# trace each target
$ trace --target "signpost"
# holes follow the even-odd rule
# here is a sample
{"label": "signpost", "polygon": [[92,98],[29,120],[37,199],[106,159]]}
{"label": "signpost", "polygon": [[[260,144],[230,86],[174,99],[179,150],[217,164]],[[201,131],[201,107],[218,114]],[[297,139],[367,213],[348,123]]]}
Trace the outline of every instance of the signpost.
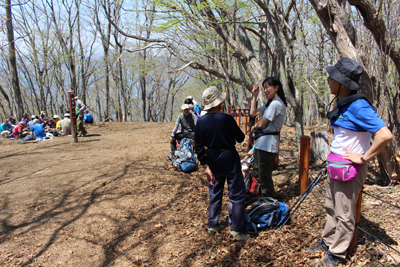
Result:
{"label": "signpost", "polygon": [[[240,127],[240,120],[242,116],[243,118],[243,131],[245,134],[246,136],[248,127],[249,127],[250,130],[254,124],[254,117],[251,117],[250,114],[250,109],[241,109],[240,107],[236,109],[234,108],[229,108],[228,111],[229,114],[237,119],[238,126]],[[252,148],[253,144],[253,138],[251,134],[249,132],[249,136],[248,149],[246,150],[250,150]],[[247,118],[247,117],[249,117],[249,123]],[[251,102],[251,98],[247,98],[250,99],[250,104]]]}
{"label": "signpost", "polygon": [[239,109],[230,109],[228,110],[229,114],[233,117],[249,117],[250,115],[250,109],[243,109],[237,108]]}
{"label": "signpost", "polygon": [[71,142],[75,143],[78,142],[77,137],[77,126],[76,121],[75,102],[75,96],[73,92],[71,91],[68,92],[69,101],[69,105],[71,124],[71,133],[73,141]]}
{"label": "signpost", "polygon": [[243,96],[243,101],[244,105],[251,106],[252,98],[250,97]]}

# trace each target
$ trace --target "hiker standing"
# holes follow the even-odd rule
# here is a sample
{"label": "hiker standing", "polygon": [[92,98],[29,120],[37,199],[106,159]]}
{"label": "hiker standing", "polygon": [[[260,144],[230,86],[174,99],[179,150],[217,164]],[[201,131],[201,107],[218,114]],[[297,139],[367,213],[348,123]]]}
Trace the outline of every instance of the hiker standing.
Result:
{"label": "hiker standing", "polygon": [[[360,89],[359,80],[364,70],[360,64],[350,58],[342,58],[333,66],[328,66],[326,69],[329,75],[328,82],[331,93],[336,97],[332,101],[338,99],[336,108],[326,115],[334,129],[334,135],[331,145],[331,152],[328,156],[328,168],[332,168],[326,186],[325,207],[327,215],[327,219],[320,243],[316,246],[306,250],[312,252],[321,251],[328,251],[328,255],[318,262],[316,266],[335,266],[346,263],[347,250],[354,235],[356,216],[356,204],[366,178],[368,168],[366,163],[381,152],[388,142],[392,139],[392,135],[382,119],[378,115],[367,98],[356,92]],[[354,179],[345,182],[337,180],[339,176],[331,175],[338,169],[329,163],[330,158],[342,159],[347,160],[358,172],[354,173]],[[370,147],[371,135],[374,135],[374,141]]]}
{"label": "hiker standing", "polygon": [[255,137],[255,146],[253,168],[253,175],[260,184],[260,195],[263,197],[275,197],[275,192],[272,178],[273,164],[279,150],[279,139],[278,135],[283,125],[287,106],[285,95],[280,80],[274,77],[268,77],[262,84],[265,94],[268,99],[267,104],[257,108],[257,98],[260,90],[258,84],[253,85],[253,98],[250,111],[250,115],[253,116],[262,115],[262,119],[252,127],[251,132],[260,135]]}
{"label": "hiker standing", "polygon": [[[184,138],[194,139],[195,131],[195,127],[197,122],[197,118],[194,114],[190,113],[189,105],[185,104],[184,103],[181,107],[181,109],[182,113],[177,117],[176,123],[171,135],[170,139],[171,155],[173,155],[176,149],[176,140],[180,141]],[[177,133],[179,126],[181,127],[181,132]]]}
{"label": "hiker standing", "polygon": [[194,105],[192,100],[188,98],[184,101],[184,104],[187,104],[189,106],[190,112],[194,114],[195,115],[197,119],[200,117],[200,114],[198,113],[197,112],[194,108]]}
{"label": "hiker standing", "polygon": [[244,141],[245,136],[236,123],[232,116],[220,112],[222,102],[225,100],[226,94],[219,91],[218,87],[212,86],[204,91],[202,97],[205,105],[204,109],[209,112],[199,119],[196,126],[195,135],[195,146],[199,161],[203,166],[208,180],[209,196],[209,203],[208,210],[209,214],[208,223],[208,234],[214,234],[222,230],[222,226],[217,223],[221,213],[222,199],[225,180],[228,182],[229,194],[229,198],[232,205],[232,222],[230,234],[234,236],[236,240],[241,241],[248,239],[249,235],[243,234],[242,230],[244,222],[244,216],[246,193],[243,177],[241,170],[240,159],[235,147],[236,142],[240,143]]}
{"label": "hiker standing", "polygon": [[76,109],[77,119],[77,123],[78,137],[82,137],[86,136],[87,132],[83,124],[84,116],[84,111],[86,108],[85,104],[76,96],[75,99]]}

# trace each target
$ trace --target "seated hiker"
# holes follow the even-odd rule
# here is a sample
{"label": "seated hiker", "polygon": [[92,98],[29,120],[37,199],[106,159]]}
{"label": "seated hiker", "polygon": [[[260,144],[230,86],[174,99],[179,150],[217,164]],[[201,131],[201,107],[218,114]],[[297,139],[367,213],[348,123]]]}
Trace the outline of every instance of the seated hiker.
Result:
{"label": "seated hiker", "polygon": [[13,137],[16,138],[23,138],[28,135],[29,135],[29,130],[27,128],[27,122],[25,121],[21,121],[13,130]]}
{"label": "seated hiker", "polygon": [[36,116],[37,115],[31,115],[31,119],[27,124],[28,129],[31,131],[32,131],[32,126],[33,128],[34,124],[33,120],[37,119]]}
{"label": "seated hiker", "polygon": [[64,119],[60,121],[60,127],[61,135],[65,136],[66,135],[71,135],[71,124],[70,115],[69,113],[65,113],[64,115]]}
{"label": "seated hiker", "polygon": [[46,134],[44,130],[44,125],[40,123],[38,119],[35,119],[34,122],[35,123],[33,127],[32,126],[31,134],[37,139],[41,140],[46,137]]}
{"label": "seated hiker", "polygon": [[17,124],[16,119],[12,116],[10,116],[9,119],[9,125],[14,128]]}
{"label": "seated hiker", "polygon": [[53,128],[55,128],[55,124],[53,119],[48,119],[50,120],[46,120],[43,124],[46,129]]}
{"label": "seated hiker", "polygon": [[84,123],[87,124],[85,123],[89,124],[93,124],[93,118],[91,114],[92,113],[88,113],[90,112],[86,109],[85,111],[84,109]]}
{"label": "seated hiker", "polygon": [[47,131],[53,134],[53,136],[59,136],[61,135],[60,126],[60,116],[58,115],[54,115],[50,125],[50,129]]}
{"label": "seated hiker", "polygon": [[45,123],[46,119],[46,113],[43,111],[42,110],[38,119],[40,124],[41,122],[41,124]]}
{"label": "seated hiker", "polygon": [[21,121],[26,121],[28,123],[30,120],[28,114],[24,113],[22,116]]}
{"label": "seated hiker", "polygon": [[0,124],[0,132],[2,133],[0,133],[2,137],[4,137],[8,135],[12,132],[12,128],[10,124],[9,125],[9,120],[7,119],[5,119],[3,123]]}
{"label": "seated hiker", "polygon": [[[175,154],[174,153],[176,149],[176,140],[180,141],[184,138],[194,139],[194,135],[195,127],[197,121],[197,117],[194,114],[190,113],[189,105],[185,104],[184,103],[181,107],[182,113],[178,117],[170,138],[171,148],[171,154]],[[181,125],[181,132],[177,133],[179,125],[180,127]]]}

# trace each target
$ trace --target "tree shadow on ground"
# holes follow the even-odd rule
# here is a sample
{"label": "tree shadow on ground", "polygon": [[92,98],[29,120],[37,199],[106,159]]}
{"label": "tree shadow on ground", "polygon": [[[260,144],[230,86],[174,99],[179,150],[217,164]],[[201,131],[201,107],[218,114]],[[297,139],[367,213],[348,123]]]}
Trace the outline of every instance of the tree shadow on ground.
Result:
{"label": "tree shadow on ground", "polygon": [[358,243],[361,244],[365,244],[366,240],[380,241],[381,242],[388,245],[398,245],[398,241],[395,240],[388,235],[387,236],[386,230],[380,227],[379,224],[371,221],[366,218],[361,214],[360,219],[359,226]]}
{"label": "tree shadow on ground", "polygon": [[[12,215],[14,211],[7,211],[8,206],[7,201],[4,201],[1,209],[3,216],[7,215],[1,219],[0,223],[2,226],[2,232],[0,232],[0,243],[1,243],[7,240],[9,235],[18,230],[18,235],[22,235],[47,224],[53,218],[63,213],[70,214],[76,214],[73,216],[67,216],[69,219],[63,221],[61,225],[56,228],[45,245],[26,262],[20,265],[25,266],[31,264],[33,260],[39,257],[53,244],[61,230],[80,219],[87,211],[91,205],[95,203],[100,195],[98,192],[105,184],[101,184],[93,188],[85,197],[78,199],[73,195],[83,187],[92,185],[94,181],[90,181],[77,188],[71,188],[63,191],[63,195],[59,195],[60,200],[53,206],[45,210],[41,213],[37,213],[37,207],[42,207],[39,210],[45,207],[39,197],[37,202],[32,204],[31,209],[25,216],[26,219],[21,223],[13,224],[8,221]],[[109,182],[114,182],[125,176],[127,169],[136,163],[133,162],[124,166],[122,174],[110,180]],[[72,197],[74,200],[70,201]]]}
{"label": "tree shadow on ground", "polygon": [[[123,168],[111,173],[104,173],[91,180],[77,186],[70,186],[57,195],[59,200],[51,206],[38,195],[31,207],[27,207],[27,213],[22,221],[18,223],[12,222],[13,211],[8,209],[9,205],[6,198],[2,203],[2,216],[0,223],[2,230],[0,234],[0,244],[16,235],[23,235],[40,231],[56,220],[60,222],[52,231],[50,235],[39,249],[32,253],[28,260],[22,262],[21,266],[27,266],[34,263],[36,259],[44,255],[55,242],[68,232],[68,228],[75,227],[78,220],[87,218],[89,208],[94,204],[99,205],[103,202],[117,201],[127,195],[133,196],[140,195],[149,196],[164,186],[177,186],[176,190],[166,203],[153,207],[144,214],[137,215],[133,210],[126,211],[127,221],[120,220],[109,216],[106,211],[95,214],[89,213],[91,218],[96,217],[106,218],[116,229],[117,236],[107,241],[103,241],[100,233],[94,232],[95,237],[91,239],[84,238],[77,234],[72,233],[72,237],[102,248],[103,260],[100,266],[108,266],[114,264],[119,257],[128,258],[132,265],[140,264],[141,260],[130,256],[130,251],[147,242],[152,245],[148,248],[149,259],[154,259],[163,242],[158,242],[154,239],[163,228],[148,231],[135,242],[126,247],[127,239],[131,240],[133,233],[137,230],[150,226],[158,215],[163,213],[177,203],[181,203],[183,198],[188,197],[187,190],[193,185],[186,183],[191,176],[181,173],[175,177],[175,184],[168,180],[155,183],[147,183],[134,179],[138,186],[134,193],[129,191],[123,193],[118,186],[111,185],[120,184],[121,180],[130,178],[129,172],[140,170],[141,172],[153,174],[155,179],[162,175],[160,165],[151,166],[146,158],[120,166]],[[95,227],[102,228],[101,223],[96,222]],[[199,180],[204,186],[204,180]],[[120,250],[121,246],[125,249]],[[54,196],[46,196],[50,198]]]}
{"label": "tree shadow on ground", "polygon": [[94,136],[98,137],[102,135],[99,134],[87,134],[86,137],[96,137]]}

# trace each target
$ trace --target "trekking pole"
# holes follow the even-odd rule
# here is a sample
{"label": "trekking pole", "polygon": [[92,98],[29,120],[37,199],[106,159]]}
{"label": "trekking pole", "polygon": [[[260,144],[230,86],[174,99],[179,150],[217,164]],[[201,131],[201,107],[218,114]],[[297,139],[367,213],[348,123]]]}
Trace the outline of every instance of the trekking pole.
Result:
{"label": "trekking pole", "polygon": [[279,223],[280,226],[278,230],[280,231],[282,228],[294,213],[297,209],[302,203],[311,191],[319,181],[324,175],[326,173],[327,169],[327,167],[323,169],[318,175],[308,186],[301,196],[299,196],[299,197],[295,204],[290,208],[286,214]]}

